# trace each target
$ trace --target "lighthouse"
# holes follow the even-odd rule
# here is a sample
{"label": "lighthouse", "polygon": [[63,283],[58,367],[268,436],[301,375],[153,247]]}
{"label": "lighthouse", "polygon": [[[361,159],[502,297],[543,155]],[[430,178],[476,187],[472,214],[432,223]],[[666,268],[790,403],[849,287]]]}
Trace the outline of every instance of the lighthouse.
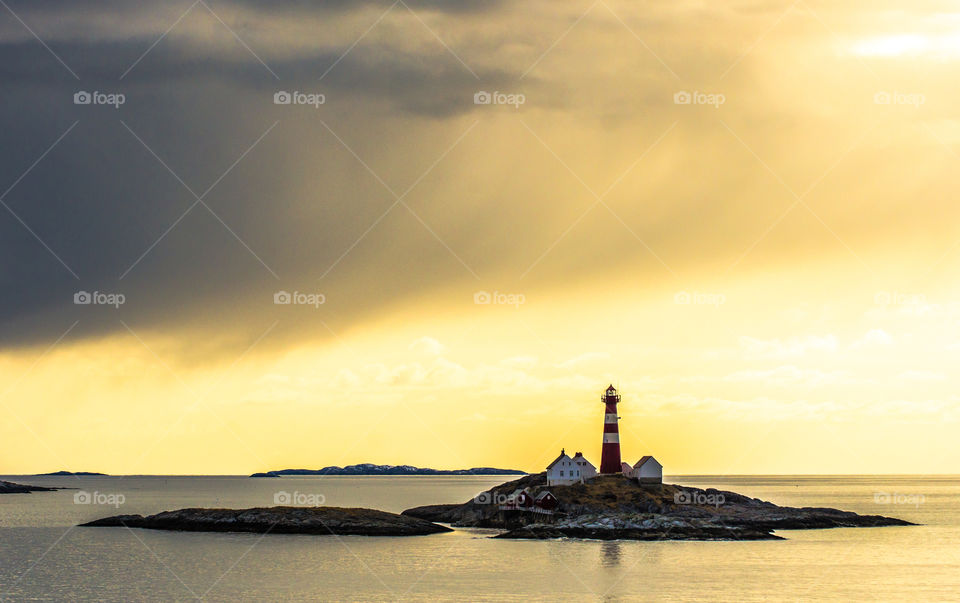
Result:
{"label": "lighthouse", "polygon": [[602,446],[602,452],[600,470],[600,474],[613,474],[622,472],[619,437],[617,405],[621,397],[611,383],[600,400],[605,404],[605,413]]}

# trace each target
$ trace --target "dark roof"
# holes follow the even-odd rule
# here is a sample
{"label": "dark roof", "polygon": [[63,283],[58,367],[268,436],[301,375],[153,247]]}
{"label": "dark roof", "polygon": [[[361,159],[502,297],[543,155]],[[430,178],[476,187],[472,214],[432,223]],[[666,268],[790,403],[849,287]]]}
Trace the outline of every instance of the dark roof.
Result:
{"label": "dark roof", "polygon": [[612,384],[610,384],[606,391],[616,391],[616,389]]}
{"label": "dark roof", "polygon": [[634,466],[635,468],[644,465],[647,461],[652,459],[653,460],[659,464],[659,462],[651,455],[644,455]]}

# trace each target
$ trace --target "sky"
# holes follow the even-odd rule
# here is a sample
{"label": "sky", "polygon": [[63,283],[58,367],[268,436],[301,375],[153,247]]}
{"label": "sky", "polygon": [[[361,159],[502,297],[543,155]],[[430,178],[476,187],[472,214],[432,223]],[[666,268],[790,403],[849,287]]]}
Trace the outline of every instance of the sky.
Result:
{"label": "sky", "polygon": [[493,466],[539,471],[565,447],[599,464],[603,411],[599,396],[610,382],[621,389],[621,446],[626,461],[653,453],[670,474],[958,473],[960,322],[960,209],[954,186],[960,155],[956,71],[960,57],[960,13],[947,2],[630,2],[622,0],[262,2],[214,0],[154,3],[7,0],[0,19],[0,474],[68,470],[127,474],[226,474],[367,462],[450,468]]}

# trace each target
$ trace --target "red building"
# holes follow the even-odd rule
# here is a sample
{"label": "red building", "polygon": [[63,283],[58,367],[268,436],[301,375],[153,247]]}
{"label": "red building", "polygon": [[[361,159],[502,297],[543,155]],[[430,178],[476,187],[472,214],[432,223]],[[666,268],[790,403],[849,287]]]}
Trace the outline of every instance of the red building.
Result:
{"label": "red building", "polygon": [[600,474],[614,474],[622,472],[618,424],[618,415],[617,406],[621,398],[611,383],[600,400],[605,404],[605,413],[602,446],[602,452],[600,470]]}

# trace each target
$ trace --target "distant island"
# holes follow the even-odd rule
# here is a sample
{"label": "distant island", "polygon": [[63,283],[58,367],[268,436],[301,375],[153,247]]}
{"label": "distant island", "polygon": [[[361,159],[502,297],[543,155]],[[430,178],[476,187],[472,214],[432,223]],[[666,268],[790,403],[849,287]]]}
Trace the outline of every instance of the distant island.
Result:
{"label": "distant island", "polygon": [[0,480],[0,494],[14,494],[35,492],[44,491],[55,491],[63,488],[26,485]]}
{"label": "distant island", "polygon": [[62,470],[54,472],[48,473],[36,474],[36,476],[105,476],[108,474],[93,472],[73,472]]}
{"label": "distant island", "polygon": [[518,470],[483,467],[453,470],[440,470],[429,468],[421,468],[408,465],[380,465],[368,463],[349,465],[344,467],[330,466],[319,469],[286,469],[252,474],[250,477],[312,476],[319,475],[373,476],[380,475],[400,476],[409,475],[526,475],[527,472]]}

